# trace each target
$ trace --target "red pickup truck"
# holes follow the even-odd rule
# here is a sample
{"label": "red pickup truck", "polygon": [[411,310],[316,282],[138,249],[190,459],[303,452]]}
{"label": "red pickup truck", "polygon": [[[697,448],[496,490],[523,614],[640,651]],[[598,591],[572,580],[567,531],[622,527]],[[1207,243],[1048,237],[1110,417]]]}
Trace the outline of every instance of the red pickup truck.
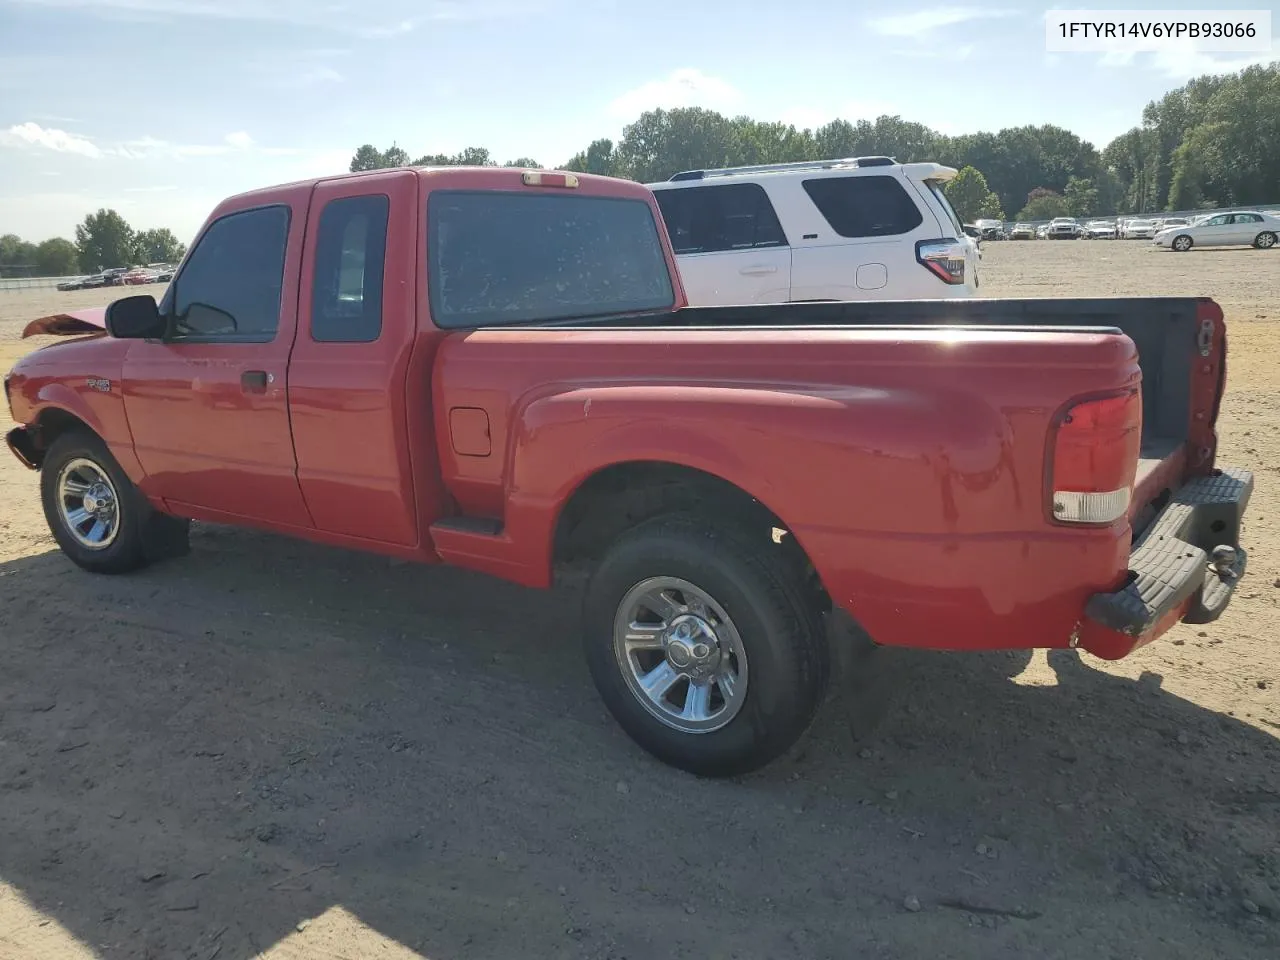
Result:
{"label": "red pickup truck", "polygon": [[1117,659],[1181,621],[1206,622],[1220,615],[1245,567],[1239,527],[1254,481],[1247,471],[1215,467],[1215,425],[1225,379],[1225,323],[1213,301],[1192,299],[938,301],[687,308],[655,198],[639,184],[585,175],[500,169],[397,169],[278,186],[225,200],[206,223],[159,305],[148,295],[119,299],[101,314],[44,318],[26,332],[77,334],[23,357],[4,383],[15,422],[7,444],[40,478],[51,533],[74,563],[93,571],[119,573],[186,550],[189,520],[242,525],[427,563],[447,562],[541,588],[573,563],[591,569],[583,610],[586,656],[602,698],[631,737],[666,762],[703,775],[734,775],[768,763],[802,734],[822,697],[834,656],[827,626],[853,623],[870,644],[955,649],[1070,647]]}

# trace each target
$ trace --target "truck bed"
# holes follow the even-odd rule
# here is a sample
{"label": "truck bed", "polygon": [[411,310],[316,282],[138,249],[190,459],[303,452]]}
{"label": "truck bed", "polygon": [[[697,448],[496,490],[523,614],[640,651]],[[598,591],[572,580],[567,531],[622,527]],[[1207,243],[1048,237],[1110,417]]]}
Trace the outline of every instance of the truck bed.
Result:
{"label": "truck bed", "polygon": [[[1211,302],[1185,296],[1178,298],[983,299],[935,301],[817,302],[740,306],[693,307],[662,314],[607,321],[610,326],[683,328],[736,327],[805,329],[836,326],[889,328],[907,326],[967,326],[1088,332],[1121,331],[1136,344],[1142,371],[1143,435],[1134,507],[1135,519],[1143,507],[1186,474],[1187,464],[1179,458],[1189,448],[1196,360],[1212,343],[1212,322],[1206,330],[1201,307]],[[1211,385],[1214,399],[1220,395],[1225,365],[1218,364],[1219,381]],[[1216,405],[1207,419],[1210,428],[1217,414]]]}

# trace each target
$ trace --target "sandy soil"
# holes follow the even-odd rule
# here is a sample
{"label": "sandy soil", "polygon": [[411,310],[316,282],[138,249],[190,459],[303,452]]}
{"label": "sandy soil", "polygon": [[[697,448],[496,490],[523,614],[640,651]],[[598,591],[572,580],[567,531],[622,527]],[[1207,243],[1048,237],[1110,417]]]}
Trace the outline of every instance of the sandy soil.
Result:
{"label": "sandy soil", "polygon": [[[200,526],[191,556],[124,579],[84,575],[54,551],[37,502],[35,476],[0,456],[0,957],[398,957],[983,958],[1274,958],[1280,954],[1280,530],[1280,254],[1238,250],[1175,256],[1127,242],[989,244],[984,291],[993,295],[1210,294],[1228,308],[1231,360],[1221,459],[1255,469],[1259,480],[1246,532],[1251,572],[1224,620],[1205,628],[1184,627],[1118,665],[1069,654],[1003,657],[926,654],[903,659],[903,696],[871,743],[852,745],[838,700],[829,704],[798,755],[742,782],[699,782],[657,764],[631,745],[600,706],[579,655],[573,595],[529,592],[453,570],[426,570],[246,532]],[[0,295],[0,367],[31,345],[14,340],[19,322],[63,305],[104,302],[96,292]]]}

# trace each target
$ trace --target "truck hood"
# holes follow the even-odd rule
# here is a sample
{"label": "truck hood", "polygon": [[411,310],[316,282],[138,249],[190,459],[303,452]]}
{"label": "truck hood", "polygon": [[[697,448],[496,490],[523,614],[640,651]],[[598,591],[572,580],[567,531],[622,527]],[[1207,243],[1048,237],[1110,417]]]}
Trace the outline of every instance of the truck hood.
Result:
{"label": "truck hood", "polygon": [[22,333],[22,339],[40,335],[69,336],[88,334],[99,334],[105,332],[105,318],[106,306],[54,314],[34,320],[27,324]]}

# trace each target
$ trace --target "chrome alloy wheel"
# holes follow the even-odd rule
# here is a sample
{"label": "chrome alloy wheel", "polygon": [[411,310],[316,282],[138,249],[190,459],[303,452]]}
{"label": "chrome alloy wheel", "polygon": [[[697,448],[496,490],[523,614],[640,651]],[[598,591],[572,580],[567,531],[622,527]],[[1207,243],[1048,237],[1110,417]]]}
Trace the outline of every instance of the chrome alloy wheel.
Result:
{"label": "chrome alloy wheel", "polygon": [[747,692],[748,665],[741,637],[725,611],[711,596],[690,582],[672,577],[655,577],[639,582],[624,595],[614,620],[614,653],[628,687],[646,709],[662,723],[681,732],[697,734],[713,732],[729,724],[741,709]]}
{"label": "chrome alloy wheel", "polygon": [[107,549],[116,539],[120,526],[120,519],[117,493],[106,470],[87,458],[76,458],[67,462],[59,472],[57,486],[59,515],[66,529],[81,546],[91,550]]}

